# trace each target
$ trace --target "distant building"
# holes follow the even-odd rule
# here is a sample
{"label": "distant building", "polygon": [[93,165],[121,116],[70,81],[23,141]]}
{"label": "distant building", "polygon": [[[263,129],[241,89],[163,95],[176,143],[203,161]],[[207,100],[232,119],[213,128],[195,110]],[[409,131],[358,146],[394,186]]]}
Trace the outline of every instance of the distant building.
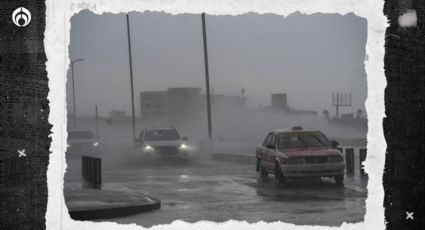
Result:
{"label": "distant building", "polygon": [[294,115],[312,115],[316,116],[317,115],[317,111],[305,110],[299,110],[293,109],[288,106],[287,100],[288,98],[286,93],[277,93],[275,94],[271,94],[271,105],[267,106],[266,109],[283,112],[284,113]]}
{"label": "distant building", "polygon": [[222,109],[230,108],[228,109],[234,108],[238,108],[245,107],[246,103],[246,98],[245,98],[241,96],[236,96],[218,95],[212,95],[211,97],[212,105],[216,108],[224,108]]}
{"label": "distant building", "polygon": [[201,92],[201,88],[189,87],[181,87],[177,88],[168,88],[168,95],[169,115],[169,119],[172,123],[176,123],[187,119],[190,115],[200,111],[201,107],[200,102],[198,98]]}
{"label": "distant building", "polygon": [[[167,119],[169,121],[173,124],[189,119],[193,115],[206,111],[206,95],[201,93],[202,89],[194,87],[172,87],[174,88],[169,88],[165,91],[146,91],[140,92],[141,115],[142,119],[149,120]],[[212,94],[211,97],[211,104],[212,110],[220,108],[233,108],[244,107],[246,103],[246,98],[239,96],[232,96]]]}
{"label": "distant building", "polygon": [[164,119],[168,120],[173,123],[178,122],[183,120],[191,113],[195,110],[199,110],[199,104],[197,100],[201,92],[201,88],[187,87],[177,87],[175,88],[169,88],[165,91],[144,91],[140,92],[141,117],[145,120],[157,120]]}
{"label": "distant building", "polygon": [[140,101],[141,115],[143,119],[151,120],[152,119],[158,118],[162,118],[168,115],[169,107],[169,96],[167,91],[143,91],[145,92],[140,92]]}
{"label": "distant building", "polygon": [[288,110],[287,99],[287,94],[285,93],[280,93],[276,94],[271,94],[271,108],[273,109]]}
{"label": "distant building", "polygon": [[112,118],[116,119],[125,118],[127,116],[126,111],[117,110],[113,110],[109,112],[109,117]]}

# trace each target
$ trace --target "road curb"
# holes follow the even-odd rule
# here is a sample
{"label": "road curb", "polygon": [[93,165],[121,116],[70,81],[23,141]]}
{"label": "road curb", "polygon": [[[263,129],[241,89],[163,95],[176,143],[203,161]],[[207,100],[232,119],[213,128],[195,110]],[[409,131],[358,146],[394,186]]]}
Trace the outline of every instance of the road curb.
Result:
{"label": "road curb", "polygon": [[130,203],[123,205],[112,205],[107,207],[83,208],[69,208],[68,211],[72,219],[77,220],[83,220],[102,219],[113,218],[127,216],[136,214],[155,210],[161,208],[161,203],[159,199],[147,196],[144,196],[150,200],[148,203],[144,202],[139,204],[136,202]]}
{"label": "road curb", "polygon": [[239,154],[220,153],[212,153],[211,156],[213,160],[224,161],[240,163],[251,164],[255,164],[256,162],[256,156],[251,155]]}

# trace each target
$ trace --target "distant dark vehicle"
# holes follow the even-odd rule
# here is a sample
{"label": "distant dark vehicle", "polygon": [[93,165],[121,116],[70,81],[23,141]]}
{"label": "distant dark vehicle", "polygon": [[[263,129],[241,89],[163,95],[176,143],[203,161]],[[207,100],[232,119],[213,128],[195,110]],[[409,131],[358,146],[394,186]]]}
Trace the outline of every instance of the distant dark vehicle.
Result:
{"label": "distant dark vehicle", "polygon": [[69,130],[68,133],[68,148],[67,152],[73,154],[79,154],[83,155],[85,154],[89,155],[92,154],[96,154],[98,153],[99,143],[98,139],[96,138],[91,130],[87,129],[77,129],[73,130]]}
{"label": "distant dark vehicle", "polygon": [[146,128],[142,130],[137,140],[141,145],[141,154],[143,158],[166,157],[177,157],[183,159],[187,159],[189,151],[189,146],[184,142],[187,141],[187,137],[181,137],[175,128],[171,127],[167,127],[165,128]]}
{"label": "distant dark vehicle", "polygon": [[342,153],[336,149],[338,143],[335,141],[329,141],[322,132],[314,130],[303,130],[302,127],[295,127],[291,130],[276,130],[269,132],[263,143],[256,148],[257,170],[262,178],[267,177],[269,173],[274,174],[277,182],[282,182],[287,178],[334,177],[336,184],[343,185],[345,165]]}

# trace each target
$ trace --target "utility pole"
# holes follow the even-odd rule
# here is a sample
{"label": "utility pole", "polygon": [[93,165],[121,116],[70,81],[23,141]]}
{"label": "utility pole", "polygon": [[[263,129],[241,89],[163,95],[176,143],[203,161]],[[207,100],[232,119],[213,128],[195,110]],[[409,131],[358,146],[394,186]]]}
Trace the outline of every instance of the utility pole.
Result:
{"label": "utility pole", "polygon": [[98,135],[98,107],[99,106],[95,105],[95,128],[96,138],[100,137]]}
{"label": "utility pole", "polygon": [[133,78],[132,59],[131,47],[130,30],[129,16],[128,14],[126,15],[127,19],[127,30],[129,57],[130,76],[131,92],[131,96],[132,114],[132,118],[133,138],[133,142],[134,144],[136,139],[135,128],[135,120],[134,101],[134,93]]}
{"label": "utility pole", "polygon": [[203,38],[204,58],[205,66],[205,70],[206,88],[207,104],[208,132],[208,136],[210,140],[212,139],[212,135],[211,118],[211,110],[210,95],[209,76],[208,61],[207,42],[206,32],[205,19],[205,13],[202,13],[202,20]]}
{"label": "utility pole", "polygon": [[81,58],[71,61],[71,75],[72,81],[73,99],[73,126],[74,130],[77,126],[76,118],[77,120],[76,111],[76,107],[75,90],[74,72],[74,67],[73,69],[74,63],[81,61],[85,61],[85,59]]}

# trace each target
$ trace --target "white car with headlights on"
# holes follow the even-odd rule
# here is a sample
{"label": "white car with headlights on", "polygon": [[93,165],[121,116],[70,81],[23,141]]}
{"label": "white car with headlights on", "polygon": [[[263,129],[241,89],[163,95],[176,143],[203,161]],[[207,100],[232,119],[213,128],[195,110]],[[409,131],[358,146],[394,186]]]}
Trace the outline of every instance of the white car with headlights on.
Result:
{"label": "white car with headlights on", "polygon": [[99,140],[95,136],[91,130],[87,129],[75,129],[71,130],[68,130],[68,138],[67,140],[68,144],[68,148],[67,153],[74,155],[87,155],[98,154],[100,145],[99,144]]}
{"label": "white car with headlights on", "polygon": [[171,157],[175,157],[187,160],[190,148],[186,142],[188,137],[181,137],[175,128],[171,127],[167,127],[165,128],[146,128],[141,131],[139,137],[136,141],[141,144],[141,152],[142,158],[149,158],[164,157],[168,158]]}

